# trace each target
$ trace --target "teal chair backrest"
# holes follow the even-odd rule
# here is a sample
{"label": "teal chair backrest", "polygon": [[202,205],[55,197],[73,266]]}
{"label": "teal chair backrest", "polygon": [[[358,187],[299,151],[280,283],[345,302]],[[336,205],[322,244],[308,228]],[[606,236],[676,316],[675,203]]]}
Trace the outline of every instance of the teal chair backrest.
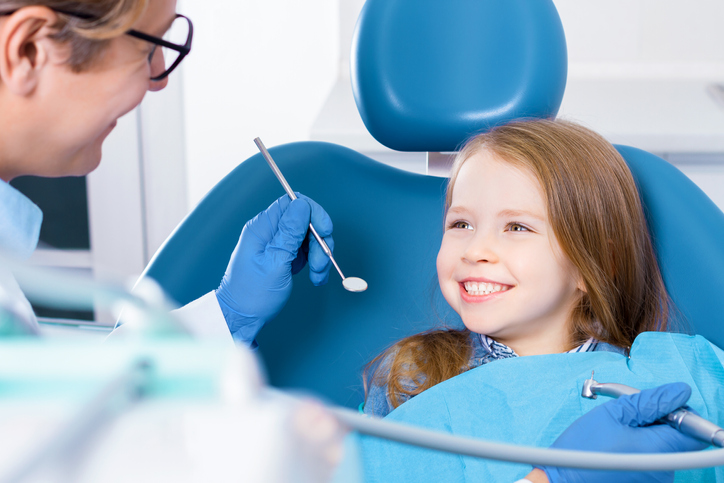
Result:
{"label": "teal chair backrest", "polygon": [[679,170],[657,156],[636,148],[625,146],[616,146],[630,167],[638,186],[667,290],[678,310],[671,316],[683,331],[702,335],[720,347],[724,347],[724,263],[724,214],[708,196]]}
{"label": "teal chair backrest", "polygon": [[[362,371],[365,364],[396,339],[434,327],[460,325],[459,319],[442,298],[436,283],[435,258],[442,234],[445,179],[419,175],[392,168],[346,148],[326,143],[302,142],[269,149],[292,186],[322,204],[334,220],[335,256],[346,275],[363,277],[370,284],[367,293],[346,293],[334,271],[327,286],[312,287],[304,271],[295,277],[292,298],[279,316],[258,334],[260,351],[272,385],[304,389],[335,403],[354,407],[362,401]],[[473,133],[519,117],[555,117],[566,85],[566,46],[560,21],[551,0],[367,0],[359,21],[352,54],[353,87],[363,121],[377,140],[395,149],[415,151],[452,151]],[[720,345],[724,344],[724,325],[718,322],[724,305],[724,214],[680,172],[661,159],[638,149],[619,146],[639,185],[668,290],[692,329]],[[284,193],[260,154],[243,162],[211,191],[161,247],[143,274],[157,281],[182,305],[217,287],[244,223]]]}
{"label": "teal chair backrest", "polygon": [[[338,404],[357,406],[362,400],[362,367],[385,347],[401,337],[443,324],[457,325],[460,321],[443,301],[437,287],[435,258],[442,234],[445,179],[420,175],[389,167],[341,146],[325,143],[289,143],[269,150],[292,187],[321,203],[334,221],[335,257],[345,274],[363,277],[370,286],[365,293],[351,293],[344,290],[339,275],[332,270],[327,286],[313,287],[306,268],[295,276],[292,296],[280,315],[260,332],[257,341],[271,383],[280,387],[303,388]],[[143,275],[156,279],[174,299],[184,304],[217,287],[244,223],[285,193],[261,155],[256,155],[242,163],[219,183],[178,227],[156,254]]]}
{"label": "teal chair backrest", "polygon": [[359,17],[353,41],[351,60],[351,78],[358,109],[369,132],[382,144],[399,151],[434,152],[454,151],[470,135],[508,120],[525,117],[543,118],[556,115],[564,94],[567,72],[567,49],[562,25],[552,0],[367,0]]}

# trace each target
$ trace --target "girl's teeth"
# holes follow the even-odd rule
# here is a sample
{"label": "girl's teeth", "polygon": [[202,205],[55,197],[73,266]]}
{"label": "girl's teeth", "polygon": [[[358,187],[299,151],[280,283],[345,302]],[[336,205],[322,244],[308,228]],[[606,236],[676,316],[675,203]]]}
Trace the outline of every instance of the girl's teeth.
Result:
{"label": "girl's teeth", "polygon": [[471,295],[485,295],[493,293],[502,291],[506,291],[509,287],[495,283],[473,282],[465,282],[464,285],[466,291]]}

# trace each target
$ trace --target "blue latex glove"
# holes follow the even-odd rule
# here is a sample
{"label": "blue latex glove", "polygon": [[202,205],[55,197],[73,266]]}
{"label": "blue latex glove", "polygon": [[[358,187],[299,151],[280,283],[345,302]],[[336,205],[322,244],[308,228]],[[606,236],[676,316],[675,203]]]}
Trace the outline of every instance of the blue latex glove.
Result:
{"label": "blue latex glove", "polygon": [[310,279],[315,286],[327,283],[331,261],[308,229],[310,221],[332,251],[334,244],[331,235],[333,228],[331,219],[321,206],[306,196],[297,193],[298,199],[292,202],[286,194],[278,199],[267,209],[245,224],[238,243],[232,255],[216,295],[233,338],[238,341],[256,346],[254,339],[264,324],[275,317],[283,308],[290,296],[292,288],[292,275],[300,271],[308,261],[310,269]]}
{"label": "blue latex glove", "polygon": [[[665,424],[652,424],[667,414],[685,405],[691,394],[691,389],[686,383],[671,383],[610,401],[595,408],[577,420],[559,436],[550,448],[590,451],[625,453],[658,453],[703,450],[707,445],[685,435]],[[551,483],[566,482],[673,482],[675,472],[643,472],[601,471],[551,467],[542,467]]]}

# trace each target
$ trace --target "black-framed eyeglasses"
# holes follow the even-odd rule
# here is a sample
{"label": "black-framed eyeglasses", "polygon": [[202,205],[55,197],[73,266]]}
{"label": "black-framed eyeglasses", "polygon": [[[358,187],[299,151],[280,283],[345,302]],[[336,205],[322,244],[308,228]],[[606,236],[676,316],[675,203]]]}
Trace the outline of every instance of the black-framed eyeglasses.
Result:
{"label": "black-framed eyeglasses", "polygon": [[160,74],[153,77],[153,69],[151,81],[160,81],[169,75],[181,62],[190,52],[193,38],[193,24],[189,18],[177,13],[175,19],[163,38],[152,36],[132,29],[127,31],[126,34],[151,43],[154,45],[148,57],[152,70],[154,67],[154,62],[159,46],[161,49],[161,53],[164,63],[164,71]]}
{"label": "black-framed eyeglasses", "polygon": [[[133,29],[127,30],[125,34],[153,44],[153,48],[149,54],[148,59],[151,69],[151,81],[160,81],[167,77],[191,51],[193,36],[193,25],[190,19],[183,15],[177,13],[173,21],[163,38],[153,36]],[[92,20],[97,18],[89,14],[72,12],[60,9],[52,9],[56,12],[85,20]],[[160,71],[160,64],[155,64],[160,61],[157,57],[159,46],[163,62],[163,70],[158,74],[154,76],[154,69]],[[11,15],[18,10],[3,12],[0,15]]]}

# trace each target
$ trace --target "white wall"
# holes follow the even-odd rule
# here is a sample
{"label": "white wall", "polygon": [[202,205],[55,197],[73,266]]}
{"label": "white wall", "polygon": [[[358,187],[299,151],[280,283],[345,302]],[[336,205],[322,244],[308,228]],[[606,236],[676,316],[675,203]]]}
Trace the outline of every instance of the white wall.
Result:
{"label": "white wall", "polygon": [[683,78],[722,77],[724,58],[724,31],[721,27],[721,22],[724,17],[724,3],[720,0],[626,0],[553,0],[562,19],[568,43],[570,73],[572,77],[587,77],[606,78],[614,76],[633,77],[654,77]]}
{"label": "white wall", "polygon": [[253,140],[257,135],[269,146],[308,139],[311,126],[336,79],[339,54],[338,0],[216,0],[182,0],[178,10],[191,18],[196,28],[192,54],[183,63],[188,193],[189,208],[195,206],[205,193],[238,164],[257,152]]}

